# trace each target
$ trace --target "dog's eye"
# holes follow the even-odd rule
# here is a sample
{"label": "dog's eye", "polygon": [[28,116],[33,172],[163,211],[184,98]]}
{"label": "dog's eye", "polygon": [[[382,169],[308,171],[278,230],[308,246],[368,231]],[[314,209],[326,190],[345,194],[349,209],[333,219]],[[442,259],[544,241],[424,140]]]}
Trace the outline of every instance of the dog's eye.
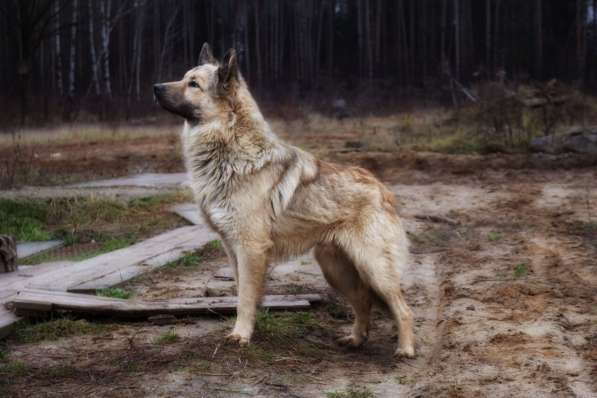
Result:
{"label": "dog's eye", "polygon": [[199,88],[199,86],[197,82],[195,81],[190,81],[189,83],[189,87],[198,88]]}

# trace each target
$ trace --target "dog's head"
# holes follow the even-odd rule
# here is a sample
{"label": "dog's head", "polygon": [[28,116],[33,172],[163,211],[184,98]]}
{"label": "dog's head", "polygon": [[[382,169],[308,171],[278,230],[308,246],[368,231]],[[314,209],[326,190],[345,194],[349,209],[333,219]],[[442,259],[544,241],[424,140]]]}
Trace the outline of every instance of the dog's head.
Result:
{"label": "dog's head", "polygon": [[209,121],[227,115],[232,105],[230,100],[233,96],[241,80],[236,53],[234,49],[229,50],[221,63],[216,60],[212,54],[209,46],[206,42],[202,48],[199,58],[199,66],[188,71],[180,81],[156,84],[154,86],[154,93],[160,105],[165,109],[184,118],[192,124]]}

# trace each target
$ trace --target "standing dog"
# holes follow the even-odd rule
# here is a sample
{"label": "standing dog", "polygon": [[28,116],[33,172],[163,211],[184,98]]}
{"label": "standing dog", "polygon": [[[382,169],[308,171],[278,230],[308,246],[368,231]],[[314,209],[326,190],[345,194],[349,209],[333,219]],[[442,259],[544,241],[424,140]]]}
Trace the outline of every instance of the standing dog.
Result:
{"label": "standing dog", "polygon": [[261,300],[266,272],[269,262],[303,254],[312,248],[327,282],[347,298],[354,310],[355,319],[351,334],[341,339],[342,344],[360,346],[367,339],[372,301],[376,296],[387,304],[398,326],[399,344],[395,355],[414,357],[413,315],[402,295],[400,287],[400,273],[408,262],[408,240],[395,208],[395,199],[392,193],[368,172],[360,168],[338,165],[318,160],[309,154],[280,140],[271,130],[260,111],[239,71],[236,53],[231,49],[220,64],[213,56],[208,45],[204,44],[199,59],[200,65],[188,71],[181,81],[153,85],[155,96],[163,108],[185,118],[182,139],[185,160],[195,198],[206,220],[220,236],[235,273],[239,297],[236,323],[228,339],[247,345],[253,333],[257,307]]}

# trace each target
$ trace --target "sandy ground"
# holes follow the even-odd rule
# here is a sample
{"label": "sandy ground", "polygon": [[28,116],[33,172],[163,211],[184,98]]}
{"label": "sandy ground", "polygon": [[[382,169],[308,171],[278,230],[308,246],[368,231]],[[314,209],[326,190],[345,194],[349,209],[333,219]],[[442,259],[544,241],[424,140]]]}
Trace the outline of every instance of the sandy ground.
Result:
{"label": "sandy ground", "polygon": [[[232,318],[212,317],[182,319],[170,325],[95,319],[108,327],[100,333],[25,344],[10,339],[0,347],[6,353],[0,361],[23,363],[28,370],[14,373],[0,384],[0,395],[15,397],[299,397],[325,397],[327,392],[367,387],[375,397],[597,397],[597,160],[575,156],[516,155],[456,156],[403,152],[371,153],[346,149],[346,141],[360,138],[354,130],[344,134],[313,134],[287,138],[325,158],[369,168],[395,190],[412,244],[412,260],[401,284],[416,316],[417,358],[398,361],[392,356],[397,336],[385,310],[376,310],[368,343],[355,351],[336,345],[335,340],[350,330],[350,311],[344,302],[327,286],[311,258],[297,260],[294,270],[282,267],[271,272],[267,290],[271,293],[321,292],[329,299],[311,311],[312,322],[298,333],[281,339],[258,331],[249,350],[227,345],[221,340],[231,327]],[[51,185],[120,176],[139,172],[181,172],[182,168],[176,135],[142,137],[119,143],[57,144],[33,153],[34,184],[49,186],[0,192],[0,197],[46,197],[92,195],[119,197],[144,196],[163,192],[153,188],[56,188]],[[124,286],[141,298],[157,298],[228,294],[234,291],[233,283],[214,279],[215,272],[227,266],[225,257],[215,257],[194,268],[166,269],[142,276]],[[155,338],[172,329],[180,338],[168,345],[156,344]]]}
{"label": "sandy ground", "polygon": [[[174,324],[158,326],[147,322],[129,323],[106,320],[110,328],[102,333],[29,344],[7,343],[8,359],[28,364],[30,371],[10,381],[5,387],[8,396],[23,397],[35,396],[184,397],[317,397],[350,387],[367,388],[377,397],[516,397],[597,397],[597,172],[594,168],[560,169],[470,167],[466,173],[459,172],[461,159],[444,156],[446,167],[438,170],[442,157],[423,158],[431,167],[391,167],[383,157],[374,157],[379,173],[398,194],[401,212],[412,242],[412,261],[402,281],[406,296],[415,313],[418,356],[414,359],[397,361],[391,356],[396,343],[394,330],[385,311],[376,310],[369,340],[361,349],[351,350],[336,345],[335,339],[348,331],[351,323],[346,304],[327,287],[312,260],[298,260],[296,270],[274,270],[268,281],[268,293],[322,292],[329,300],[311,311],[315,322],[298,335],[278,341],[258,332],[249,350],[223,344],[222,338],[232,325],[232,319],[213,317],[183,319]],[[195,268],[160,271],[145,275],[125,286],[139,297],[156,298],[224,294],[234,290],[233,284],[214,280],[214,272],[226,266],[226,258],[216,257]],[[157,345],[154,338],[173,328],[180,338],[170,345]],[[431,220],[424,216],[444,217]]]}

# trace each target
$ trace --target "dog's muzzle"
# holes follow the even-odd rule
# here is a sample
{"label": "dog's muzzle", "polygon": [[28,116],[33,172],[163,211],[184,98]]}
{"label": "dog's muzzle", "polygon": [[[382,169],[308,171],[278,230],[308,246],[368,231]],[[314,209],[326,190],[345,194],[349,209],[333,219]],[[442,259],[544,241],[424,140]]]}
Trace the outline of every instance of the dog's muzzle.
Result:
{"label": "dog's muzzle", "polygon": [[163,84],[154,84],[153,86],[154,100],[155,102],[159,102],[159,99],[164,90],[164,88]]}

